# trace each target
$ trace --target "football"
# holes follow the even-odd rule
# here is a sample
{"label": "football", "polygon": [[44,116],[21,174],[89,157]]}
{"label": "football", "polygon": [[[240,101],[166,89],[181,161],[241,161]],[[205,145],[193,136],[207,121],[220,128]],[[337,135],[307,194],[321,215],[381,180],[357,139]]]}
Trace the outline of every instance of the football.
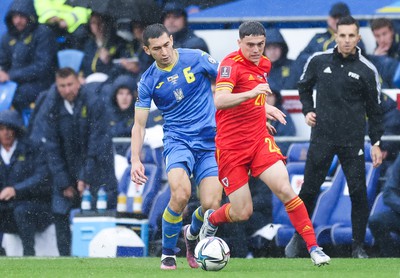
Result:
{"label": "football", "polygon": [[224,240],[218,237],[209,237],[200,241],[196,246],[194,255],[198,264],[203,270],[210,271],[218,271],[224,268],[227,264],[230,258],[230,250],[228,246]]}

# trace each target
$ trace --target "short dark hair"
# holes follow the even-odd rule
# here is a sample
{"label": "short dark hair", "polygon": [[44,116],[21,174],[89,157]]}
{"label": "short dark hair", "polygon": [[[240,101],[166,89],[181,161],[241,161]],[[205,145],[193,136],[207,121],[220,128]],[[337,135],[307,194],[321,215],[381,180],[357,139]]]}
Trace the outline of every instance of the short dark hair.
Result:
{"label": "short dark hair", "polygon": [[360,27],[358,21],[351,16],[343,16],[345,17],[341,17],[338,21],[337,24],[337,28],[341,25],[354,25],[352,24],[356,25],[357,29],[357,33],[358,32]]}
{"label": "short dark hair", "polygon": [[75,71],[75,70],[69,67],[64,67],[59,69],[56,72],[56,78],[66,78],[72,75],[76,77],[77,79],[78,75]]}
{"label": "short dark hair", "polygon": [[378,18],[371,21],[370,26],[372,31],[383,28],[384,27],[389,27],[390,30],[393,30],[394,28],[393,24],[391,20],[386,18]]}
{"label": "short dark hair", "polygon": [[266,36],[266,32],[264,27],[260,22],[254,21],[245,21],[247,22],[243,22],[239,27],[239,35],[240,39],[242,39],[247,36]]}
{"label": "short dark hair", "polygon": [[158,23],[147,26],[144,30],[143,35],[143,41],[144,45],[148,47],[149,45],[149,39],[154,38],[158,38],[164,34],[165,33],[169,36],[170,34],[167,29],[163,24]]}

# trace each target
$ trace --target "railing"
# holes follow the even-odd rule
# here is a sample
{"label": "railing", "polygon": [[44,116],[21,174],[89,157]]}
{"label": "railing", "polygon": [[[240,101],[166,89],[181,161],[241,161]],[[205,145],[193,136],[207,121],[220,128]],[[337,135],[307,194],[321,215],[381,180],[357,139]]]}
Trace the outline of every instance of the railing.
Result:
{"label": "railing", "polygon": [[[274,138],[276,142],[300,142],[309,141],[310,139],[309,137],[295,136],[276,136]],[[400,141],[400,135],[385,135],[381,137],[382,142],[383,141]],[[116,137],[112,139],[114,144],[115,143],[130,143],[131,138],[127,137]],[[370,141],[370,140],[369,136],[365,136],[365,141]]]}

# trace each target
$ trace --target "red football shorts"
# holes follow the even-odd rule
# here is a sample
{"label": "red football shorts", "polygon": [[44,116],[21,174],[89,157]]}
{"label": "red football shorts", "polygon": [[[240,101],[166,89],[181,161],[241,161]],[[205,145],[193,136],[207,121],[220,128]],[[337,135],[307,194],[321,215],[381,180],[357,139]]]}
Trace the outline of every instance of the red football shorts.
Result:
{"label": "red football shorts", "polygon": [[278,161],[281,160],[285,161],[286,157],[283,156],[279,148],[276,144],[272,136],[271,137],[267,137],[254,144],[250,149],[228,150],[223,150],[217,149],[216,154],[216,158],[218,166],[218,173],[219,179],[224,188],[226,195],[228,195],[247,183],[249,178],[249,171],[252,176],[257,177],[264,171]]}

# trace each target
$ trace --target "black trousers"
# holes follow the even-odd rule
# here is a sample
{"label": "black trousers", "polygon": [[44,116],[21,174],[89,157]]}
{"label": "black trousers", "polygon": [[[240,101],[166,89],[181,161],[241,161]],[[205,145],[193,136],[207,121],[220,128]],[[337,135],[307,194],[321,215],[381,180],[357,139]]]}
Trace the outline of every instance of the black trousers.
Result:
{"label": "black trousers", "polygon": [[57,244],[60,256],[70,256],[71,254],[71,246],[72,238],[70,226],[69,214],[54,214],[54,220],[56,232],[57,242]]}
{"label": "black trousers", "polygon": [[44,231],[52,222],[52,215],[50,211],[50,207],[48,204],[44,204],[32,202],[27,202],[25,203],[21,203],[17,205],[11,210],[4,210],[0,212],[0,231],[7,233],[14,233],[20,236],[23,248],[23,256],[35,256],[34,243],[34,237],[36,232]]}
{"label": "black trousers", "polygon": [[366,228],[368,220],[369,212],[366,187],[365,166],[365,161],[364,154],[360,154],[360,149],[364,151],[364,145],[353,147],[334,146],[327,144],[311,142],[307,156],[304,179],[304,183],[299,194],[305,205],[311,218],[314,211],[316,200],[320,191],[321,186],[325,180],[327,174],[335,154],[337,155],[347,180],[352,206],[351,216],[352,222],[353,242],[358,245],[365,241]]}

